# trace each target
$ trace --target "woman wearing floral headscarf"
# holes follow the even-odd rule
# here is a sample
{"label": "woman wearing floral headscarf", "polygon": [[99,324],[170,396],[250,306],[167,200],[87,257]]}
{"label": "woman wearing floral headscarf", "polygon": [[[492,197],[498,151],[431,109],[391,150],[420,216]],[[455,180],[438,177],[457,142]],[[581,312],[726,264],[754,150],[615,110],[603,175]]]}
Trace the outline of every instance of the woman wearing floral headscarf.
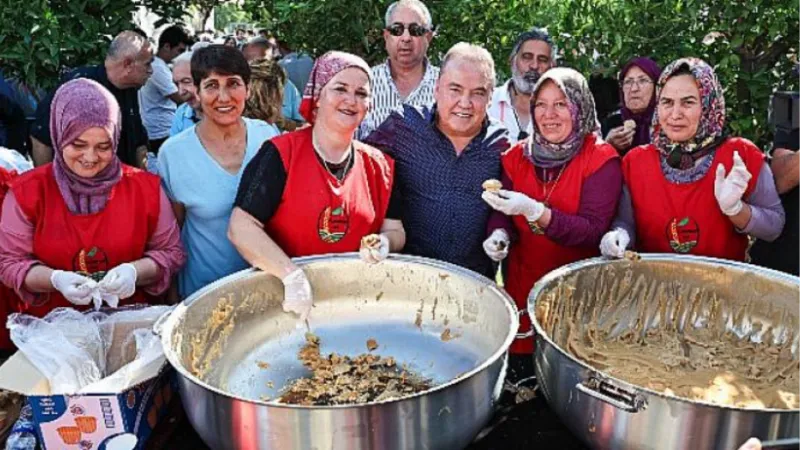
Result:
{"label": "woman wearing floral headscarf", "polygon": [[600,247],[604,256],[621,257],[630,245],[641,252],[655,252],[689,254],[737,260],[744,260],[748,243],[747,234],[768,241],[774,240],[781,232],[785,218],[771,172],[761,151],[747,139],[730,137],[725,131],[725,107],[722,89],[711,67],[703,61],[695,58],[684,58],[671,63],[660,77],[657,88],[657,109],[653,121],[653,144],[634,148],[623,159],[623,169],[625,185],[615,228],[604,236]]}
{"label": "woman wearing floral headscarf", "polygon": [[389,251],[401,250],[405,242],[405,233],[399,215],[400,208],[393,193],[394,162],[379,151],[354,139],[354,134],[370,107],[370,68],[360,57],[343,52],[329,52],[315,62],[299,111],[312,127],[277,137],[265,143],[247,167],[239,188],[229,229],[229,237],[243,257],[254,266],[280,278],[286,287],[284,309],[298,313],[304,321],[312,305],[311,287],[304,273],[290,258],[318,254],[360,251],[364,260],[373,263],[385,259]]}
{"label": "woman wearing floral headscarf", "polygon": [[[532,98],[533,135],[510,149],[502,157],[505,190],[484,192],[483,199],[495,210],[510,216],[518,239],[512,244],[509,237],[512,230],[495,229],[483,245],[487,253],[496,262],[508,257],[506,276],[506,289],[521,309],[526,307],[527,297],[534,283],[549,271],[568,263],[597,255],[597,245],[613,219],[622,182],[619,159],[616,150],[598,138],[594,101],[585,78],[573,69],[555,68],[546,72],[534,87]],[[530,353],[533,348],[532,339],[512,343],[511,351],[515,353]],[[523,315],[520,331],[528,331],[531,322]]]}
{"label": "woman wearing floral headscarf", "polygon": [[120,131],[120,109],[112,94],[93,80],[77,79],[62,85],[54,96],[50,120],[50,128],[56,153],[53,162],[19,176],[4,199],[0,227],[0,280],[15,291],[21,300],[12,302],[12,309],[41,317],[56,307],[70,306],[81,307],[104,300],[113,305],[122,300],[129,303],[146,301],[145,293],[156,295],[164,293],[169,286],[172,276],[183,264],[185,257],[173,211],[157,177],[121,163],[116,154]]}

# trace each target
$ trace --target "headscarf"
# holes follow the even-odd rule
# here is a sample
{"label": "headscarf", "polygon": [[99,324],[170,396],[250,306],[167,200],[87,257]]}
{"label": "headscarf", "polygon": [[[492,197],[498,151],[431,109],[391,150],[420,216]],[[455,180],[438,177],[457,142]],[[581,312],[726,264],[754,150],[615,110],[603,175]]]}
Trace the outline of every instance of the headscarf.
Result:
{"label": "headscarf", "polygon": [[[105,88],[95,81],[79,77],[64,84],[56,91],[52,101],[50,120],[50,131],[54,152],[53,172],[60,191],[70,211],[75,214],[94,214],[103,209],[114,186],[121,178],[122,173],[120,161],[116,154],[119,141],[121,122],[120,108],[114,96]],[[109,165],[92,178],[81,177],[68,168],[63,157],[63,149],[71,144],[87,130],[94,127],[106,129],[111,140],[113,157]]]}
{"label": "headscarf", "polygon": [[319,58],[315,62],[304,90],[303,98],[300,107],[300,113],[309,124],[313,124],[315,120],[315,112],[318,99],[321,91],[326,84],[341,71],[352,67],[356,67],[362,69],[367,74],[371,81],[371,72],[367,63],[361,58],[355,55],[349,53],[338,51],[330,51]]}
{"label": "headscarf", "polygon": [[682,170],[686,170],[694,167],[694,161],[712,152],[726,137],[725,126],[726,116],[723,90],[714,72],[713,68],[704,61],[697,58],[681,58],[669,64],[664,70],[656,87],[656,97],[660,98],[661,92],[667,81],[682,68],[686,67],[695,78],[700,94],[700,100],[702,111],[696,134],[692,139],[686,142],[672,142],[661,129],[659,123],[658,110],[653,114],[653,142],[665,158],[670,166]]}
{"label": "headscarf", "polygon": [[633,147],[650,143],[650,127],[655,110],[656,104],[656,95],[654,90],[652,95],[645,111],[638,113],[632,112],[625,104],[624,98],[623,83],[628,71],[635,66],[642,70],[654,83],[658,82],[661,73],[661,69],[656,62],[649,58],[643,57],[637,57],[628,61],[622,68],[619,73],[619,78],[620,99],[622,99],[621,114],[623,121],[634,120],[636,124],[636,132],[631,143]]}
{"label": "headscarf", "polygon": [[585,77],[573,69],[567,68],[553,68],[544,73],[535,86],[532,93],[531,116],[535,117],[534,106],[537,95],[542,86],[548,81],[554,82],[567,98],[572,120],[572,131],[565,141],[561,143],[551,143],[540,133],[534,119],[533,133],[529,142],[528,149],[529,156],[534,164],[538,167],[546,169],[560,166],[571,160],[580,150],[586,136],[598,130],[598,125],[594,100]]}

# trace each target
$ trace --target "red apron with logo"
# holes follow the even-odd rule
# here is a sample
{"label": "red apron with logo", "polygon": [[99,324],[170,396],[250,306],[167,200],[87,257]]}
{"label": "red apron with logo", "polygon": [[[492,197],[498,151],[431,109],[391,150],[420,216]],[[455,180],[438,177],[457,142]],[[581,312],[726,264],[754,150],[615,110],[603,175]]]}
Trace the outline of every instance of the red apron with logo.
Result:
{"label": "red apron with logo", "polygon": [[662,171],[660,153],[654,145],[641,146],[629,152],[623,160],[623,175],[631,196],[636,226],[636,249],[645,253],[679,253],[743,261],[748,243],[747,235],[737,232],[729,218],[722,213],[714,194],[714,186],[717,164],[723,164],[727,175],[732,167],[734,151],[738,151],[748,170],[753,176],[744,195],[745,200],[755,187],[765,158],[760,150],[751,142],[740,138],[731,138],[719,146],[714,155],[711,167],[701,179],[691,183],[679,184],[668,181]]}
{"label": "red apron with logo", "polygon": [[386,216],[393,183],[393,160],[376,149],[359,142],[354,142],[354,164],[341,183],[320,163],[313,148],[311,128],[301,131],[280,136],[271,140],[279,152],[287,174],[286,182],[280,204],[272,218],[265,223],[265,231],[289,257],[359,251],[361,239],[367,235],[379,232]]}
{"label": "red apron with logo", "polygon": [[[548,193],[552,192],[547,203],[550,207],[571,215],[577,214],[580,203],[580,196],[584,181],[610,160],[618,157],[616,150],[608,144],[598,143],[595,135],[588,135],[585,140],[582,148],[563,170],[558,182],[544,183],[537,177],[534,165],[524,154],[526,141],[517,144],[504,154],[502,160],[504,171],[512,182],[511,190],[523,193],[536,200],[544,202]],[[523,215],[514,215],[512,219],[518,234],[518,241],[512,244],[507,259],[506,278],[506,290],[515,301],[519,309],[526,309],[528,296],[535,282],[550,271],[567,264],[599,255],[599,250],[596,246],[588,247],[569,247],[560,245],[543,234],[536,234]],[[514,353],[532,353],[534,348],[533,339],[513,341],[510,351]],[[520,332],[528,332],[531,328],[531,321],[526,313],[520,319]]]}
{"label": "red apron with logo", "polygon": [[[97,276],[121,264],[134,261],[143,258],[147,243],[156,229],[160,205],[160,182],[158,177],[129,166],[123,165],[123,177],[113,188],[105,208],[97,214],[77,215],[70,212],[56,183],[51,163],[18,177],[11,189],[22,211],[35,227],[33,242],[33,256],[50,268]],[[14,303],[16,311],[41,317],[58,307],[90,308],[73,305],[58,292],[54,291],[41,297],[36,303],[42,305],[34,306],[17,299]],[[147,297],[141,288],[135,294],[119,304],[147,303]]]}
{"label": "red apron with logo", "polygon": [[[0,322],[0,350],[12,350],[16,349],[10,339],[9,330],[5,327],[8,315],[11,311],[11,302],[16,300],[16,296],[12,289],[0,283]],[[0,166],[0,207],[3,201],[13,179],[17,177],[16,171],[8,171]]]}

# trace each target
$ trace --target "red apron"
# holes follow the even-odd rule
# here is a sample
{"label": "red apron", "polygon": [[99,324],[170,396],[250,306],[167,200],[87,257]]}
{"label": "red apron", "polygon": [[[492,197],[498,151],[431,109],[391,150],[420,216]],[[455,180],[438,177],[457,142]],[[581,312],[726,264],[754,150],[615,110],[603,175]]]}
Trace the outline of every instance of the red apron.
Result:
{"label": "red apron", "polygon": [[[6,327],[7,318],[11,308],[10,307],[12,301],[15,301],[16,295],[12,290],[0,282],[0,322],[0,350],[12,350],[16,349],[10,339],[9,331]],[[0,204],[1,206],[3,202],[6,194],[9,189],[12,180],[17,177],[16,171],[8,171],[0,166]],[[0,211],[3,210],[0,205]]]}
{"label": "red apron", "polygon": [[763,153],[752,143],[742,138],[730,138],[716,150],[711,168],[704,177],[694,183],[678,184],[669,182],[662,172],[660,155],[654,144],[638,147],[627,154],[623,161],[623,175],[631,195],[636,227],[636,247],[642,253],[680,253],[743,261],[748,243],[747,235],[737,232],[729,218],[722,213],[714,195],[714,184],[717,164],[722,163],[728,173],[732,167],[734,151],[738,151],[752,177],[745,193],[745,198],[750,194],[756,185],[764,160]]}
{"label": "red apron", "polygon": [[[69,211],[56,183],[51,163],[20,176],[11,188],[23,213],[34,224],[33,256],[50,268],[89,274],[108,271],[120,264],[134,261],[143,258],[147,243],[157,227],[160,203],[160,182],[158,177],[129,166],[123,165],[123,177],[114,187],[105,208],[97,214],[75,215]],[[58,291],[43,295],[44,304],[33,306],[18,299],[13,303],[16,311],[41,317],[57,307],[74,307],[85,310],[89,307],[78,307],[67,301]],[[119,304],[147,303],[147,296],[139,288],[134,295]]]}
{"label": "red apron", "polygon": [[[616,150],[608,144],[598,143],[595,135],[588,135],[585,140],[581,149],[577,154],[566,166],[557,185],[540,181],[535,172],[535,167],[524,154],[525,141],[518,144],[504,154],[502,160],[504,171],[512,182],[511,189],[543,202],[547,193],[554,189],[548,201],[549,206],[566,214],[577,214],[580,202],[580,195],[584,181],[610,160],[619,156]],[[507,262],[506,290],[515,301],[519,309],[526,309],[528,296],[534,284],[543,276],[553,270],[564,265],[599,255],[599,249],[595,247],[583,247],[563,246],[549,239],[545,234],[535,234],[523,215],[515,215],[512,219],[518,234],[518,241],[511,246]],[[510,351],[514,353],[533,353],[533,339],[513,341]],[[520,332],[527,332],[532,328],[528,314],[520,316]]]}
{"label": "red apron", "polygon": [[271,140],[279,152],[287,174],[286,182],[280,204],[272,218],[265,225],[265,230],[289,257],[358,251],[362,237],[380,231],[387,212],[393,181],[394,161],[379,151],[359,142],[355,142],[354,162],[341,185],[318,160],[312,145],[311,128],[293,133],[285,134]]}

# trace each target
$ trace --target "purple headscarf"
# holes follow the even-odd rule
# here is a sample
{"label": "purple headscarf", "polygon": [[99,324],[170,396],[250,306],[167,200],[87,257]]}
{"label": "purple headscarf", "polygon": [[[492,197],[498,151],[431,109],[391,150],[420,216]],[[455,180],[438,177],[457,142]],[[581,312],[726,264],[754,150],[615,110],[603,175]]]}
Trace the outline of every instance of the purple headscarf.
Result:
{"label": "purple headscarf", "polygon": [[628,61],[622,68],[619,73],[619,82],[621,105],[621,114],[623,121],[632,120],[636,121],[636,132],[632,141],[632,147],[651,143],[650,128],[656,105],[655,88],[645,111],[638,113],[634,113],[625,105],[623,87],[623,81],[628,71],[635,66],[642,70],[652,81],[654,86],[658,80],[661,73],[661,69],[656,62],[649,58],[643,57],[637,57]]}
{"label": "purple headscarf", "polygon": [[[120,161],[116,154],[120,134],[121,118],[120,108],[114,96],[105,88],[95,81],[83,78],[79,78],[63,84],[54,95],[51,107],[50,130],[54,153],[53,172],[60,191],[70,211],[74,214],[95,214],[104,208],[113,187],[121,178],[122,173]],[[81,177],[68,168],[63,157],[63,149],[71,144],[87,130],[94,127],[104,128],[108,133],[112,144],[113,158],[107,167],[92,178]]]}

